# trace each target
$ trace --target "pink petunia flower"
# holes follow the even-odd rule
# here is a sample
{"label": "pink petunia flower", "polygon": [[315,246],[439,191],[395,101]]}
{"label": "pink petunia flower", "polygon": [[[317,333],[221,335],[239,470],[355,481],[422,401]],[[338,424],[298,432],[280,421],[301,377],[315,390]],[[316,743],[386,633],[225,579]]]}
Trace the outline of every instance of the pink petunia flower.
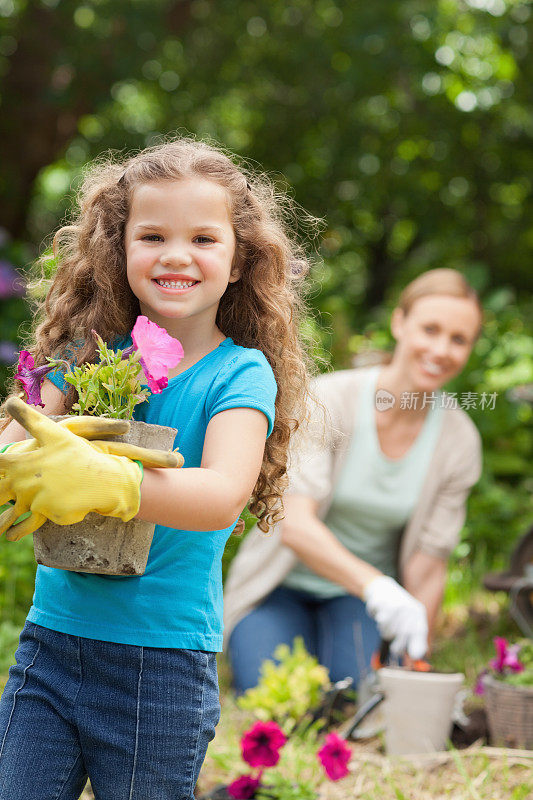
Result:
{"label": "pink petunia flower", "polygon": [[248,800],[255,797],[255,794],[260,785],[261,777],[261,772],[256,779],[250,774],[240,776],[240,777],[227,786],[227,793],[236,800]]}
{"label": "pink petunia flower", "polygon": [[519,661],[518,654],[520,650],[520,646],[518,643],[507,648],[507,652],[505,658],[505,666],[509,668],[511,671],[516,673],[521,672],[525,669],[524,665]]}
{"label": "pink petunia flower", "polygon": [[19,360],[16,373],[15,378],[22,383],[27,397],[27,404],[44,407],[41,396],[40,390],[45,377],[55,367],[49,363],[36,368],[33,357],[28,351],[22,350],[19,354]]}
{"label": "pink petunia flower", "polygon": [[333,732],[326,737],[325,743],[322,748],[318,751],[317,755],[323,767],[328,778],[334,782],[346,776],[349,772],[347,765],[351,756],[351,749],[337,733]]}
{"label": "pink petunia flower", "polygon": [[280,756],[279,750],[283,747],[287,740],[285,735],[277,723],[270,721],[266,722],[258,721],[244,734],[241,740],[242,755],[244,760],[253,767],[268,767],[276,765],[278,763]]}
{"label": "pink petunia flower", "polygon": [[183,357],[184,353],[181,343],[176,339],[170,336],[165,330],[149,320],[145,315],[138,316],[131,334],[135,347],[140,352],[140,363],[143,369],[148,385],[153,393],[160,393],[168,384],[168,371],[179,363]]}
{"label": "pink petunia flower", "polygon": [[490,661],[490,667],[500,674],[504,674],[506,667],[513,672],[520,672],[525,668],[518,659],[519,645],[509,647],[505,638],[501,637],[495,637],[493,641],[496,649],[496,657]]}

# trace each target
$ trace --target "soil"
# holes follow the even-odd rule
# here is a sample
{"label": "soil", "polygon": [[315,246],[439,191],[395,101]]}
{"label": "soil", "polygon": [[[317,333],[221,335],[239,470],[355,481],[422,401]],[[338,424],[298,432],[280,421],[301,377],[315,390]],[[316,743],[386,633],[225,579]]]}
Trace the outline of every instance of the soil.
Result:
{"label": "soil", "polygon": [[484,741],[490,744],[490,737],[488,729],[487,718],[486,713],[484,708],[476,708],[468,716],[468,725],[459,725],[455,723],[452,730],[451,739],[452,744],[457,750],[471,747],[475,742]]}

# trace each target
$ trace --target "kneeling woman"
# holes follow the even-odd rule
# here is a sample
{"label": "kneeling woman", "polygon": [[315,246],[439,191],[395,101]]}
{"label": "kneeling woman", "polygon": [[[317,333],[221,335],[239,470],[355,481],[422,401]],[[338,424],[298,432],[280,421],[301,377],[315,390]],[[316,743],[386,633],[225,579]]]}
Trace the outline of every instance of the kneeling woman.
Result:
{"label": "kneeling woman", "polygon": [[284,498],[285,519],[267,536],[255,527],[246,538],[232,564],[226,585],[226,639],[237,692],[256,686],[262,661],[271,657],[276,646],[302,636],[308,649],[329,669],[332,681],[351,676],[357,685],[381,639],[392,641],[392,651],[413,658],[424,657],[444,589],[448,556],[456,544],[464,522],[466,500],[481,471],[481,448],[478,430],[453,398],[439,391],[464,368],[480,330],[482,313],[478,297],[459,272],[440,268],[422,274],[405,288],[390,321],[396,344],[390,364],[325,374],[316,379],[313,389],[326,411],[326,433],[318,433],[294,454],[290,488]]}

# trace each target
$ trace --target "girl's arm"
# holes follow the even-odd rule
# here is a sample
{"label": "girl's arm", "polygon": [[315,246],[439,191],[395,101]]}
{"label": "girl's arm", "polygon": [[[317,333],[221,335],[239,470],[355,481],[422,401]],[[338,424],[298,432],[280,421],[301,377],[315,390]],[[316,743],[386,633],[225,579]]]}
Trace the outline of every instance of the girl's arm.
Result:
{"label": "girl's arm", "polygon": [[281,532],[282,542],[293,550],[302,562],[316,573],[340,585],[351,594],[362,598],[365,586],[382,573],[371,565],[354,555],[343,545],[317,516],[318,503],[310,497],[299,495],[286,495],[284,499],[285,518],[282,523]]}
{"label": "girl's arm", "polygon": [[[42,400],[44,404],[44,408],[36,407],[37,410],[48,416],[66,414],[65,395],[50,381],[45,378],[41,391]],[[0,446],[10,443],[24,440],[27,435],[26,430],[16,421],[12,420],[0,434]]]}
{"label": "girl's arm", "polygon": [[200,468],[164,469],[145,469],[141,490],[141,504],[137,517],[171,528],[202,531],[225,529],[236,520],[250,498],[261,468],[267,432],[267,419],[262,412],[248,408],[235,408],[216,414],[209,423],[206,434]]}

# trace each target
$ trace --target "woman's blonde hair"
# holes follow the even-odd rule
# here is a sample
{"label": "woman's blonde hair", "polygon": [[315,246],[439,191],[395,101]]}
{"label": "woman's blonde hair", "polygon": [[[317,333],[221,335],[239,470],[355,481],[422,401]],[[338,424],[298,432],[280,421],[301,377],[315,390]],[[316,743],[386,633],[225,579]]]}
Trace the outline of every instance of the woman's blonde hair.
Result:
{"label": "woman's blonde hair", "polygon": [[[30,347],[37,366],[46,362],[46,355],[72,360],[72,342],[84,342],[76,358],[78,362],[95,360],[96,354],[92,328],[107,342],[130,332],[141,308],[127,280],[124,235],[135,188],[144,183],[197,177],[217,183],[226,190],[236,241],[234,265],[240,273],[239,281],[229,284],[217,311],[217,326],[238,345],[260,349],[269,361],[277,382],[276,415],[273,431],[267,440],[262,466],[249,506],[263,531],[283,517],[281,496],[285,488],[289,438],[300,424],[308,385],[308,362],[298,334],[303,306],[300,284],[308,269],[308,260],[286,225],[288,201],[278,195],[270,181],[239,166],[218,147],[188,138],[178,138],[153,147],[121,161],[107,156],[90,165],[79,192],[77,218],[58,230],[54,238],[54,252],[59,265],[40,312]],[[73,404],[74,396],[67,396],[67,407]]]}
{"label": "woman's blonde hair", "polygon": [[437,268],[423,273],[408,284],[401,293],[398,300],[397,306],[407,315],[417,299],[431,295],[444,295],[473,300],[482,315],[482,306],[477,293],[462,274],[456,270],[448,268]]}

